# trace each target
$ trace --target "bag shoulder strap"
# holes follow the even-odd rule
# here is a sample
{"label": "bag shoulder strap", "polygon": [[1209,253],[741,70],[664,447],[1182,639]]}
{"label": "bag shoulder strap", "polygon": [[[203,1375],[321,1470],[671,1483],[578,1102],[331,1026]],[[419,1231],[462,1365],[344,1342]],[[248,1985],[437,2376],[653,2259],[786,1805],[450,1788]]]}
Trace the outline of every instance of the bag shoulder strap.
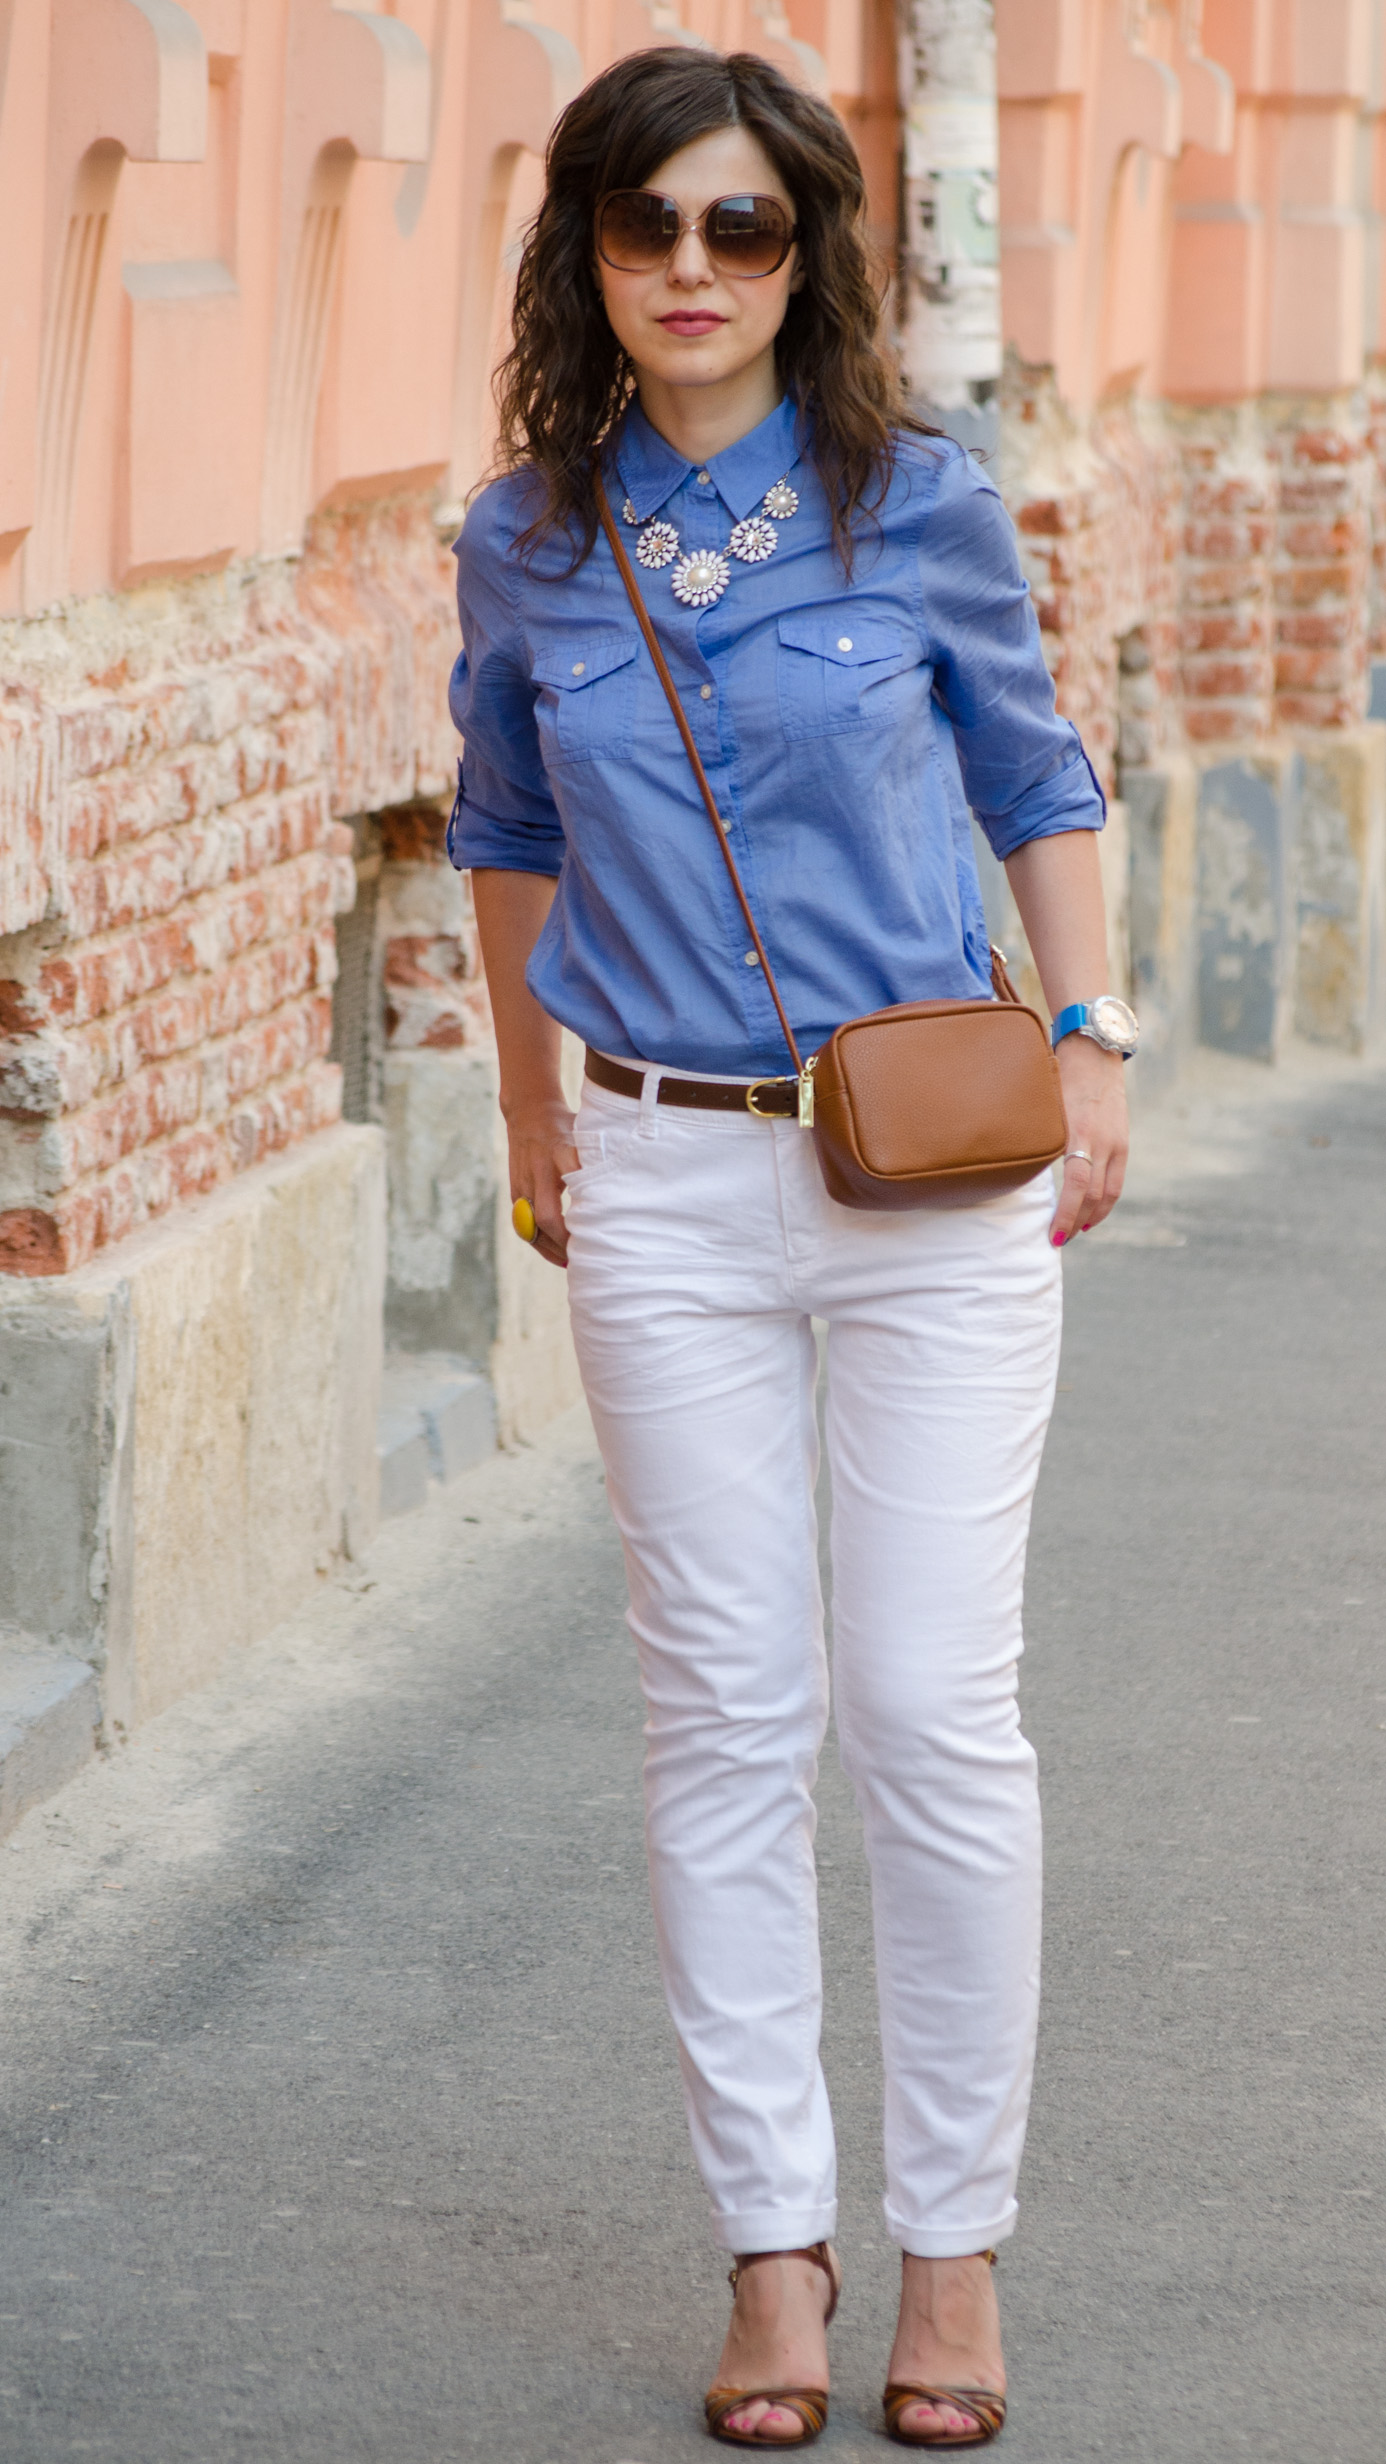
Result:
{"label": "bag shoulder strap", "polygon": [[[728,839],[727,827],[719,812],[686,715],[611,510],[599,470],[594,470],[593,482],[600,521],[680,735],[777,1014],[797,1077],[803,1078],[804,1065]],[[991,950],[991,977],[997,999],[1018,1005],[1021,999],[1007,971],[1004,953],[994,945]]]}

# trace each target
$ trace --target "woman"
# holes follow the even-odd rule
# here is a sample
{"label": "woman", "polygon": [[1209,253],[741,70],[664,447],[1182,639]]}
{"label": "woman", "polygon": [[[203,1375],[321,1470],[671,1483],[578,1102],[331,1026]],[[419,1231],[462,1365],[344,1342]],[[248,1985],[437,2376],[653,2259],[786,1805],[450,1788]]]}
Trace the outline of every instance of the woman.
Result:
{"label": "woman", "polygon": [[[458,545],[462,640],[452,707],[467,748],[449,847],[470,870],[497,1034],[517,1228],[569,1275],[573,1331],[624,1547],[647,1712],[647,1834],[658,1939],[696,2151],[736,2293],[708,2426],[733,2443],[790,2446],[815,2436],[827,2411],[826,2320],[836,2299],[834,2148],[821,2068],[812,1789],[828,1704],[814,1533],[816,1316],[827,1321],[837,1722],[871,1860],[886,2080],[886,2217],[904,2256],[887,2425],[911,2445],[980,2444],[1000,2427],[1005,2383],[989,2257],[1012,2228],[1036,2022],[1039,1902],[1037,1783],[1015,1704],[1024,1547],[1060,1339],[1059,1247],[1116,1203],[1127,1149],[1120,1053],[1092,1037],[1107,955],[1095,841],[1103,803],[1073,729],[1058,720],[1008,520],[991,485],[956,445],[906,425],[879,338],[857,160],[835,115],[757,58],[669,48],[620,61],[563,113],[518,278],[514,346],[500,381],[504,475],[476,498]],[[1052,1012],[1081,1006],[1059,1048],[1070,1143],[1056,1210],[1049,1175],[979,1206],[876,1215],[835,1205],[795,1119],[757,1117],[744,1092],[789,1067],[769,993],[596,510],[596,467],[630,548],[799,1041],[811,1052],[846,1018],[909,999],[989,994],[989,958],[967,806],[1006,865]],[[577,1122],[559,1084],[560,1024],[588,1047]]]}

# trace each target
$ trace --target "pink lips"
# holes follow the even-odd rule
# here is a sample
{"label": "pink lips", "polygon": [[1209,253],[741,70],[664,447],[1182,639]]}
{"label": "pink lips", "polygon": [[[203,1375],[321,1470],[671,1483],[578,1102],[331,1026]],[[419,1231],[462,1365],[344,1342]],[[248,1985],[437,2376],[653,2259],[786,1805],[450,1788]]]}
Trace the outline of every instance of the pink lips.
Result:
{"label": "pink lips", "polygon": [[719,316],[697,312],[677,313],[658,319],[667,332],[687,337],[696,337],[716,330],[726,321]]}

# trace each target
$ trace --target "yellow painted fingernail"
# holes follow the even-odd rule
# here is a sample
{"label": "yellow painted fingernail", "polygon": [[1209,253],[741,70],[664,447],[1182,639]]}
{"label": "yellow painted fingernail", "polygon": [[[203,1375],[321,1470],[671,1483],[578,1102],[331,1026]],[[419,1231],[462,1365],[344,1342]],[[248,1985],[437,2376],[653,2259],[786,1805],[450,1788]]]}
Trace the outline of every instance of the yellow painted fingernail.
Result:
{"label": "yellow painted fingernail", "polygon": [[526,1198],[518,1198],[512,1206],[512,1227],[523,1241],[532,1245],[538,1240],[539,1229],[532,1205]]}

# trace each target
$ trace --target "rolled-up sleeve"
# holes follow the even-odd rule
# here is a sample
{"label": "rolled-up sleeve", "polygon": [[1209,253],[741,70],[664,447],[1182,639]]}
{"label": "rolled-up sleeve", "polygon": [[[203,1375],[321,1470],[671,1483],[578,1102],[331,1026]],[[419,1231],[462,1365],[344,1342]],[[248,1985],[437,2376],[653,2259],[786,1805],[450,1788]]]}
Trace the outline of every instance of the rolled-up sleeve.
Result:
{"label": "rolled-up sleeve", "polygon": [[506,587],[515,544],[503,526],[500,490],[490,489],[473,503],[456,546],[458,606],[463,646],[452,672],[449,691],[450,714],[464,741],[458,792],[448,829],[448,853],[457,869],[490,868],[558,876],[564,855],[564,834],[541,759],[534,709],[534,697],[517,616]]}
{"label": "rolled-up sleeve", "polygon": [[934,669],[934,690],[951,720],[967,799],[998,860],[1033,839],[1073,829],[1101,829],[1106,801],[1074,726],[1056,714],[1053,682],[1045,665],[1033,604],[1020,565],[1013,524],[995,489],[965,453],[948,451],[920,535],[921,622]]}

